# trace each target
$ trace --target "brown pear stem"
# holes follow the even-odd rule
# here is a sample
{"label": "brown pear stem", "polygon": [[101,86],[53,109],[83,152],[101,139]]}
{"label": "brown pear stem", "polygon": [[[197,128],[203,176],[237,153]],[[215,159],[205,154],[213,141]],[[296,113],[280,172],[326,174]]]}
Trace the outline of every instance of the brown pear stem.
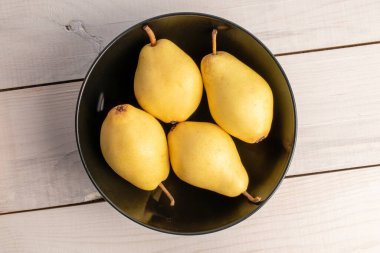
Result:
{"label": "brown pear stem", "polygon": [[217,29],[213,29],[212,34],[212,54],[215,55],[217,54],[217,48],[216,43],[217,33],[218,33]]}
{"label": "brown pear stem", "polygon": [[159,185],[159,186],[169,199],[170,201],[170,206],[174,206],[175,205],[175,201],[172,195],[171,194],[161,182]]}
{"label": "brown pear stem", "polygon": [[146,24],[143,28],[146,32],[148,36],[152,47],[155,46],[157,41],[156,40],[155,34],[154,33],[152,29],[147,25]]}
{"label": "brown pear stem", "polygon": [[251,195],[246,191],[242,193],[244,196],[248,198],[248,200],[254,203],[257,203],[261,201],[261,197],[257,196],[254,197]]}

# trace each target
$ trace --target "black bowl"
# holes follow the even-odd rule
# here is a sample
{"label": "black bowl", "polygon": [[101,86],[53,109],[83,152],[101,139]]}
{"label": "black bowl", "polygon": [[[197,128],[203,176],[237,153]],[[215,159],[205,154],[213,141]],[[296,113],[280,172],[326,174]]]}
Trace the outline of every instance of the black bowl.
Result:
{"label": "black bowl", "polygon": [[[236,24],[218,17],[195,13],[175,13],[149,19],[128,29],[111,42],[96,59],[86,76],[79,94],[76,113],[76,135],[79,152],[86,171],[94,184],[105,199],[122,214],[140,224],[159,231],[177,234],[199,234],[217,231],[242,221],[263,206],[279,185],[285,175],[293,153],[296,137],[296,116],[295,103],[289,83],[282,68],[267,48],[254,36]],[[176,199],[176,205],[170,208],[168,200],[159,189],[151,192],[140,190],[117,175],[105,162],[100,149],[99,138],[101,125],[108,111],[116,105],[126,103],[139,107],[133,92],[133,82],[140,49],[149,42],[146,34],[141,28],[148,23],[158,38],[167,38],[175,43],[193,58],[199,66],[202,57],[211,52],[211,32],[214,27],[220,31],[218,35],[218,49],[229,52],[258,72],[270,85],[274,94],[274,119],[271,131],[268,137],[258,144],[248,144],[234,139],[243,163],[250,176],[249,193],[262,196],[263,200],[259,205],[251,203],[243,196],[231,198],[191,186],[181,181],[171,172],[165,184]],[[189,120],[214,122],[210,115],[204,91],[201,104]],[[171,126],[162,123],[166,132]]]}

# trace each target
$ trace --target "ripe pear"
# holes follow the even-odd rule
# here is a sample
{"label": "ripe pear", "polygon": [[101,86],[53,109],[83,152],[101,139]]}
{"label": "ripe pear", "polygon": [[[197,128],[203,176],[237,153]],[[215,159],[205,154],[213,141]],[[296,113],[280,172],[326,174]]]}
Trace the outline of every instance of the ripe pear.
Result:
{"label": "ripe pear", "polygon": [[159,186],[168,196],[171,201],[171,205],[174,205],[174,200],[162,183],[168,176],[170,168],[167,143],[165,133],[159,122],[153,116],[143,111],[128,104],[124,104],[112,108],[107,115],[102,125],[100,135],[100,145],[103,156],[110,167],[120,176],[132,184],[141,189],[149,191],[153,190]]}
{"label": "ripe pear", "polygon": [[259,74],[229,53],[222,51],[216,51],[216,39],[217,29],[212,32],[213,53],[205,56],[201,62],[201,70],[206,93],[211,114],[216,123],[233,136],[247,143],[256,143],[267,137],[270,131],[273,117],[273,96],[271,88],[268,84]]}
{"label": "ripe pear", "polygon": [[169,40],[165,39],[156,40],[154,33],[148,26],[143,26],[148,35],[151,43],[144,46],[140,53],[134,80],[134,90],[136,98],[139,104],[143,109],[162,121],[166,123],[172,123],[184,121],[190,117],[192,113],[196,110],[200,103],[203,91],[202,78],[198,67],[189,55],[188,55],[175,44]]}
{"label": "ripe pear", "polygon": [[241,161],[236,147],[231,137],[223,130],[218,126],[212,123],[204,122],[194,122],[186,121],[173,126],[168,135],[169,155],[171,164],[174,172],[180,179],[194,186],[216,192],[229,197],[234,197],[243,194],[253,202],[259,202],[261,197],[253,197],[246,192],[249,181],[248,175]]}

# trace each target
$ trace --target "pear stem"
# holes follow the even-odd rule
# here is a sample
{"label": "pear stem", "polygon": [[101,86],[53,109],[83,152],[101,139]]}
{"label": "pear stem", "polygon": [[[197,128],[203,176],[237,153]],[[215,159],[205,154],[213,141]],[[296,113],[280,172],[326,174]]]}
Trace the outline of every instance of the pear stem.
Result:
{"label": "pear stem", "polygon": [[217,33],[218,33],[217,29],[213,29],[212,34],[212,54],[215,55],[217,54],[217,48],[216,43]]}
{"label": "pear stem", "polygon": [[148,36],[152,47],[156,45],[157,42],[156,39],[155,35],[152,29],[147,25],[146,24],[143,28],[146,32]]}
{"label": "pear stem", "polygon": [[175,201],[172,195],[171,194],[161,182],[159,185],[159,186],[169,199],[170,201],[170,206],[174,206],[175,205]]}
{"label": "pear stem", "polygon": [[251,195],[246,191],[242,193],[244,196],[248,198],[248,200],[254,203],[257,203],[261,201],[261,197],[257,196],[254,197]]}

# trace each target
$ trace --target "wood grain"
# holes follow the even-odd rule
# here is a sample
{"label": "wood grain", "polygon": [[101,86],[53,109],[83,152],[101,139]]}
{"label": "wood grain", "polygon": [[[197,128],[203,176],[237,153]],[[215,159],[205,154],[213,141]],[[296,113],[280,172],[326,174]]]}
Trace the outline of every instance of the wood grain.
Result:
{"label": "wood grain", "polygon": [[367,46],[287,56],[277,58],[283,66],[292,86],[296,100],[299,123],[297,146],[294,159],[291,168],[291,174],[298,174],[370,165],[380,164],[380,74],[379,70],[380,62],[380,45]]}
{"label": "wood grain", "polygon": [[[295,94],[298,110],[299,125],[298,142],[294,158],[288,175],[293,175],[362,166],[380,164],[380,113],[380,73],[378,69],[380,62],[380,45],[368,46],[280,57],[278,57],[287,72]],[[85,174],[77,153],[74,134],[74,117],[76,100],[80,82],[11,91],[0,93],[0,165],[0,213],[76,203],[92,200],[100,197]]]}
{"label": "wood grain", "polygon": [[80,83],[69,84],[5,92],[0,93],[0,176],[0,212],[13,211],[43,207],[68,204],[96,199],[99,195],[90,181],[82,166],[76,146],[74,130],[75,104]]}
{"label": "wood grain", "polygon": [[365,0],[333,1],[329,0],[315,1],[278,0],[264,1],[230,0],[224,1],[182,0],[178,1],[118,0],[109,1],[97,0],[92,1],[56,0],[2,0],[0,4],[0,89],[83,78],[93,60],[111,39],[129,27],[147,18],[166,13],[182,11],[192,11],[212,14],[223,17],[239,24],[256,35],[275,53],[283,53],[367,42],[380,41],[380,31],[377,26],[380,22],[380,2],[376,0]]}
{"label": "wood grain", "polygon": [[200,236],[177,236],[164,234],[149,230],[134,223],[120,214],[107,203],[101,203],[0,216],[0,243],[4,252],[144,252],[288,252],[296,253],[311,252],[371,252],[376,253],[380,251],[380,237],[378,230],[380,223],[380,204],[378,194],[380,190],[380,167],[324,174],[286,179],[276,194],[264,207],[251,217],[241,223],[221,232]]}

